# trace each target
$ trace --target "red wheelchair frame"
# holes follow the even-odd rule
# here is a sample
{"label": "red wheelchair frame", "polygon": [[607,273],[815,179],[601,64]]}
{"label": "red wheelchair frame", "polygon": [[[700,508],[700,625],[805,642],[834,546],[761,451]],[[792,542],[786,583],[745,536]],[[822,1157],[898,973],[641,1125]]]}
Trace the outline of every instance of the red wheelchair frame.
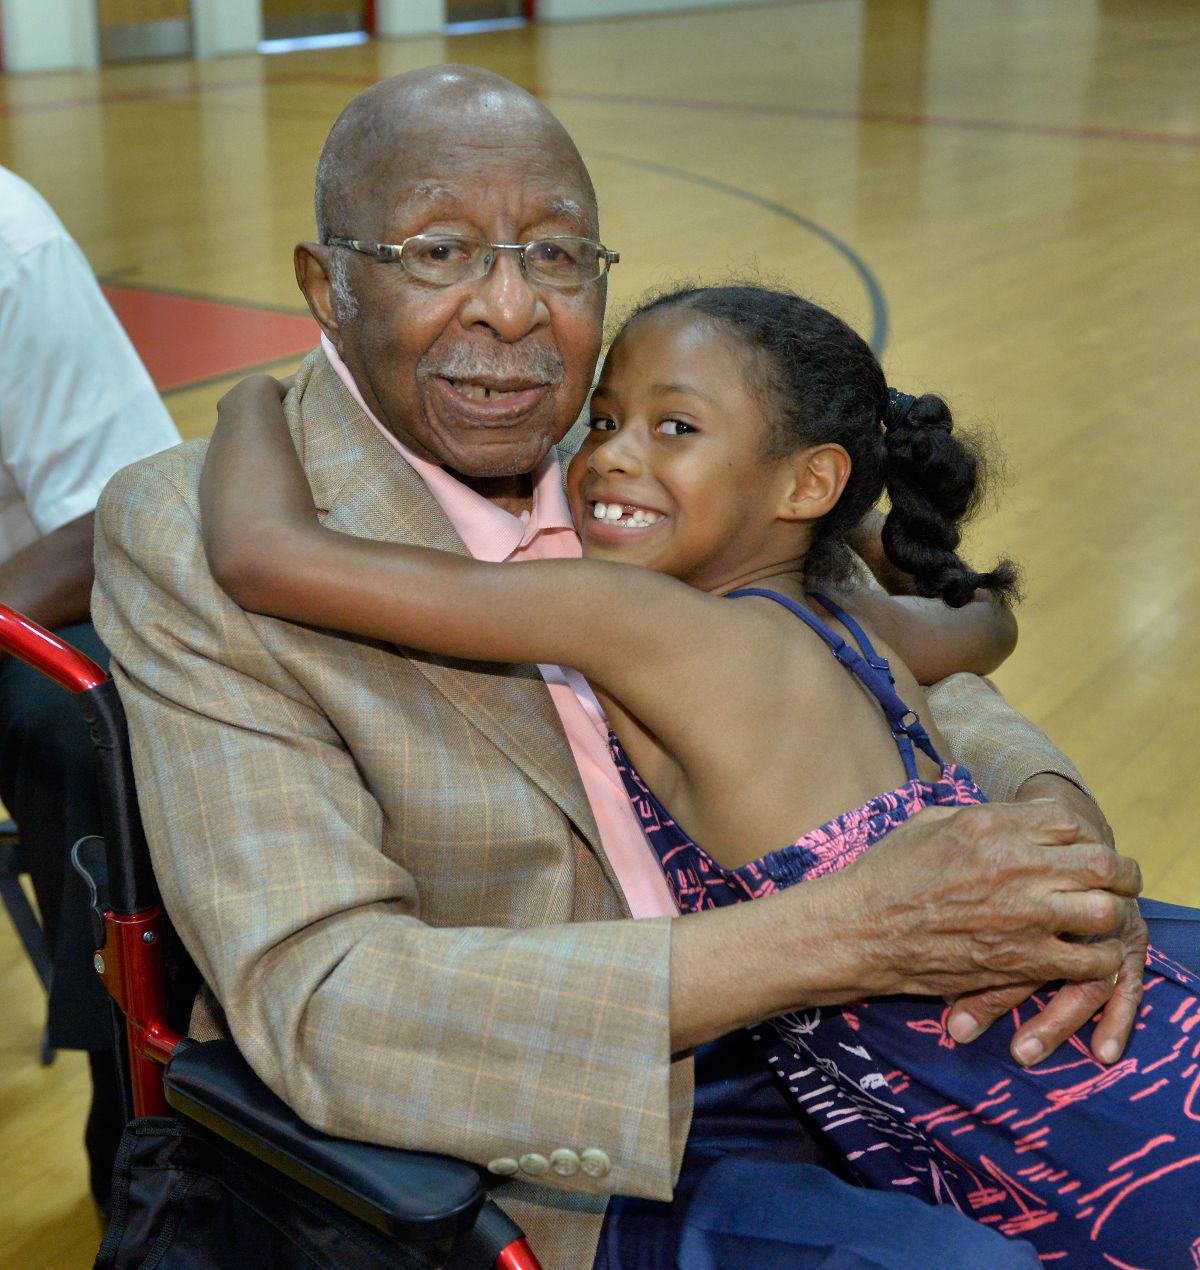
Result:
{"label": "red wheelchair frame", "polygon": [[[99,763],[103,838],[84,839],[71,854],[91,887],[103,928],[94,964],[124,1022],[131,1118],[182,1114],[387,1234],[402,1240],[462,1239],[495,1270],[541,1270],[519,1228],[486,1195],[496,1181],[477,1166],[446,1157],[375,1146],[331,1137],[305,1124],[260,1081],[228,1041],[194,1043],[168,1025],[168,983],[162,947],[169,926],[161,906],[138,808],[124,715],[113,679],[92,659],[12,609],[0,603],[0,647],[73,693],[91,729]],[[104,851],[85,866],[81,850],[89,844]]]}

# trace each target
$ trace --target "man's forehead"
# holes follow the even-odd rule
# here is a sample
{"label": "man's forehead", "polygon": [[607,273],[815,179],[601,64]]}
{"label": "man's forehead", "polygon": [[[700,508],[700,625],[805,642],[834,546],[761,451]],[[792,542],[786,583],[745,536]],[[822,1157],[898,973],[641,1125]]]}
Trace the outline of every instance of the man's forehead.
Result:
{"label": "man's forehead", "polygon": [[[421,180],[401,190],[393,206],[394,215],[403,216],[442,211],[475,215],[494,210],[496,187],[485,188],[468,183],[460,189],[437,180]],[[532,213],[533,219],[560,219],[590,224],[593,218],[592,210],[582,201],[560,192],[540,198],[534,182],[523,182],[519,185],[525,212]]]}

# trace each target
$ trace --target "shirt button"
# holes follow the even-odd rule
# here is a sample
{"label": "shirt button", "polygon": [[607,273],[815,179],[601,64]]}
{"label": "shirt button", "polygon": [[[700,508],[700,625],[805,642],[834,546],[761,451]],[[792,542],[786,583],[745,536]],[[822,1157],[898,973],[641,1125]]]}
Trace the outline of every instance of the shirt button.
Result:
{"label": "shirt button", "polygon": [[539,1153],[528,1153],[520,1156],[519,1166],[522,1171],[531,1176],[544,1176],[550,1169],[550,1162],[545,1156]]}
{"label": "shirt button", "polygon": [[517,1173],[519,1168],[517,1160],[509,1157],[500,1157],[490,1161],[486,1166],[488,1171],[493,1174],[503,1176],[511,1176]]}
{"label": "shirt button", "polygon": [[589,1148],[580,1153],[580,1167],[588,1177],[599,1178],[606,1176],[611,1171],[611,1161],[605,1152],[597,1148]]}
{"label": "shirt button", "polygon": [[559,1148],[552,1152],[549,1158],[550,1167],[555,1174],[564,1177],[572,1176],[580,1170],[581,1164],[579,1155],[572,1150],[565,1148]]}

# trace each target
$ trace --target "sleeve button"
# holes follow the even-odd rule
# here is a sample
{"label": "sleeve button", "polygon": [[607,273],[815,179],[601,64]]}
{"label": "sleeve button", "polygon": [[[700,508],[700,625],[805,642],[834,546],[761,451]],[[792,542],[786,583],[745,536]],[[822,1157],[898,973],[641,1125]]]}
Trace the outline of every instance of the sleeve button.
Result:
{"label": "sleeve button", "polygon": [[509,1157],[500,1157],[490,1161],[486,1167],[490,1173],[501,1176],[511,1176],[517,1173],[519,1168],[517,1160]]}
{"label": "sleeve button", "polygon": [[599,1178],[606,1176],[611,1170],[611,1161],[605,1152],[597,1148],[589,1148],[580,1153],[580,1167],[588,1177]]}
{"label": "sleeve button", "polygon": [[519,1166],[522,1171],[531,1176],[544,1176],[550,1169],[550,1162],[545,1156],[539,1153],[528,1153],[520,1156]]}
{"label": "sleeve button", "polygon": [[559,1148],[552,1152],[549,1158],[550,1168],[556,1175],[566,1177],[573,1176],[580,1170],[581,1164],[580,1157],[575,1151],[565,1148]]}

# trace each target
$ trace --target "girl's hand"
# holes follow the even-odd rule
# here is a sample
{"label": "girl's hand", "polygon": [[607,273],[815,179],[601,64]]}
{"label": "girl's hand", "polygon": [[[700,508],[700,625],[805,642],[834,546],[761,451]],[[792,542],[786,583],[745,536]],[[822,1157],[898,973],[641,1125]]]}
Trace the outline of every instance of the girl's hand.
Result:
{"label": "girl's hand", "polygon": [[860,557],[877,581],[889,595],[914,595],[912,576],[904,572],[889,560],[883,547],[881,535],[885,519],[884,513],[873,507],[846,536],[847,543]]}

